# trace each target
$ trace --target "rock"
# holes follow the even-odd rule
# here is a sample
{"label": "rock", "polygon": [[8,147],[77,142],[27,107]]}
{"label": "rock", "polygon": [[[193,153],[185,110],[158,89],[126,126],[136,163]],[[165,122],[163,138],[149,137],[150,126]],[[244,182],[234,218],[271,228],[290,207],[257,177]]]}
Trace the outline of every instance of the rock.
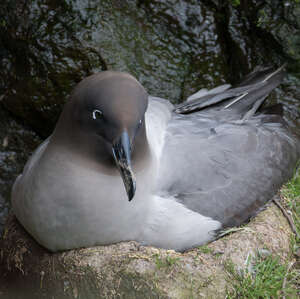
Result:
{"label": "rock", "polygon": [[0,235],[1,235],[4,222],[9,209],[9,200],[12,186],[15,179],[22,171],[24,165],[32,152],[42,140],[33,132],[28,128],[15,121],[10,114],[0,108],[0,184]]}
{"label": "rock", "polygon": [[246,267],[245,262],[250,252],[253,254],[257,253],[257,248],[266,248],[271,254],[280,256],[282,261],[288,260],[290,252],[289,242],[291,234],[290,227],[280,211],[272,204],[241,230],[226,236],[204,247],[208,250],[195,249],[182,253],[154,248],[141,246],[135,242],[126,242],[113,245],[74,250],[53,254],[41,247],[31,238],[11,215],[6,225],[4,234],[0,244],[0,288],[1,298],[7,299],[74,298],[94,299],[100,298],[224,298],[226,292],[231,286],[226,267],[227,262],[232,262],[238,270]]}
{"label": "rock", "polygon": [[[225,82],[235,83],[258,64],[281,64],[288,56],[292,62],[289,68],[295,70],[294,63],[298,58],[299,48],[297,39],[299,26],[297,16],[299,9],[294,0],[288,9],[277,1],[266,1],[262,4],[252,0],[242,1],[240,5],[232,7],[231,1],[179,1],[151,0],[97,1],[3,0],[0,5],[0,101],[11,113],[20,118],[45,138],[51,133],[62,107],[75,84],[88,75],[102,70],[113,69],[130,72],[144,85],[151,94],[169,99],[175,103],[182,101],[189,95],[202,88],[210,88]],[[262,14],[268,15],[268,21],[262,21]]]}
{"label": "rock", "polygon": [[27,1],[5,0],[0,3],[1,34],[0,69],[0,94],[4,95],[2,102],[4,106],[17,116],[22,118],[43,136],[48,136],[52,130],[62,106],[75,84],[91,73],[107,69],[113,69],[130,72],[139,79],[151,94],[168,98],[176,102],[182,98],[182,87],[186,79],[211,86],[224,82],[224,67],[226,63],[218,39],[213,12],[204,4],[200,4],[196,1],[177,1],[175,5],[170,1],[137,1],[132,0],[122,1],[63,1],[33,0]]}
{"label": "rock", "polygon": [[287,59],[294,62],[290,64],[290,69],[297,73],[299,78],[300,72],[299,73],[300,63],[300,1],[290,0],[281,1],[279,0],[267,0],[264,4],[258,11],[258,26],[265,31],[268,32],[281,47],[281,49]]}
{"label": "rock", "polygon": [[94,67],[102,70],[105,66],[99,53],[87,46],[82,48],[81,41],[77,38],[76,33],[82,24],[78,21],[80,17],[74,11],[73,6],[66,1],[59,2],[43,0],[21,1],[14,0],[10,1],[2,1],[0,5],[1,32],[0,63],[1,67],[0,76],[0,93],[5,96],[2,101],[3,105],[15,115],[23,119],[40,133],[45,136],[49,135],[65,100],[73,86],[85,76],[89,75]]}

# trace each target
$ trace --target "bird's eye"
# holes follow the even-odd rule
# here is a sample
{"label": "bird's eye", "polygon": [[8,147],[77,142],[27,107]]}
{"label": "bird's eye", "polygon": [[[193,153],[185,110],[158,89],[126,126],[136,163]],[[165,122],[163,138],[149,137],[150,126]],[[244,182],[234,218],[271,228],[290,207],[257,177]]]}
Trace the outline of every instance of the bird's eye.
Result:
{"label": "bird's eye", "polygon": [[94,120],[99,119],[101,119],[103,116],[103,112],[101,110],[97,110],[97,109],[93,111],[92,115],[93,119],[96,119]]}

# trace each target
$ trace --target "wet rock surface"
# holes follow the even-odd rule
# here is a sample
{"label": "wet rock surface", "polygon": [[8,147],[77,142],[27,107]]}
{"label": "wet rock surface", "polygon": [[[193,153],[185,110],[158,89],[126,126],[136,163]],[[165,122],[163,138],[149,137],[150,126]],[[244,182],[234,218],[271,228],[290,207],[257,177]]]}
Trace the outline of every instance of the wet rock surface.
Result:
{"label": "wet rock surface", "polygon": [[106,69],[115,69],[129,72],[136,76],[151,94],[168,98],[175,102],[182,100],[184,86],[199,88],[199,84],[210,87],[226,81],[226,57],[223,53],[216,25],[214,12],[207,6],[196,1],[161,1],[75,1],[62,1],[32,0],[30,1],[4,1],[0,7],[2,13],[1,34],[1,51],[0,92],[5,95],[3,105],[13,113],[22,118],[41,134],[47,136],[51,131],[63,104],[74,85],[84,77],[94,72]]}
{"label": "wet rock surface", "polygon": [[280,49],[283,56],[291,62],[290,67],[291,70],[299,75],[300,73],[299,69],[300,65],[300,5],[299,1],[291,0],[282,1],[278,0],[269,0],[265,1],[264,5],[259,8],[257,15],[257,24],[260,29],[270,34],[281,47]]}
{"label": "wet rock surface", "polygon": [[77,29],[80,25],[77,21],[77,15],[73,12],[72,7],[67,1],[16,1],[2,1],[0,5],[1,32],[0,63],[1,67],[0,76],[0,92],[3,96],[3,105],[13,114],[21,118],[41,134],[45,136],[50,134],[60,111],[72,87],[84,77],[90,74],[94,66],[99,70],[103,68],[101,59],[98,54],[89,49],[89,46],[83,47],[76,36]]}
{"label": "wet rock surface", "polygon": [[75,84],[88,74],[107,69],[114,69],[129,72],[136,76],[151,94],[167,98],[175,103],[183,100],[188,95],[203,87],[212,87],[225,82],[235,83],[257,65],[266,64],[279,65],[288,59],[290,70],[296,70],[294,62],[299,63],[299,21],[299,4],[292,0],[288,1],[289,5],[282,5],[280,1],[267,1],[263,3],[247,0],[241,1],[240,6],[232,6],[231,1],[176,1],[148,0],[104,1],[100,0],[86,1],[58,1],[42,0],[18,1],[1,1],[0,8],[1,29],[0,38],[0,94],[4,95],[2,105],[12,113],[22,119],[41,135],[45,137],[50,134],[64,103]]}
{"label": "wet rock surface", "polygon": [[1,235],[4,222],[9,209],[9,200],[12,186],[18,174],[22,172],[23,167],[32,152],[42,140],[31,130],[25,126],[14,120],[10,113],[7,112],[0,109],[0,182],[0,235]]}

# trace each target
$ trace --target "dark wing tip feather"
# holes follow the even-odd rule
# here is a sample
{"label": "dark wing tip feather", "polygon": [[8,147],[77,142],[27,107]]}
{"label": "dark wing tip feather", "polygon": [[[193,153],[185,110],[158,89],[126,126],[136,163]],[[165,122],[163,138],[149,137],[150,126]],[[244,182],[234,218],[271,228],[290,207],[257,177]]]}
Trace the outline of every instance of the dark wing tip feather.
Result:
{"label": "dark wing tip feather", "polygon": [[223,109],[231,108],[241,113],[246,113],[253,106],[255,102],[260,101],[266,98],[269,93],[281,83],[285,75],[284,68],[286,63],[274,71],[274,68],[261,68],[257,69],[251,73],[237,86],[218,93],[205,95],[197,99],[187,102],[185,102],[175,107],[174,112],[180,114],[189,114],[212,106],[221,105],[224,103]]}

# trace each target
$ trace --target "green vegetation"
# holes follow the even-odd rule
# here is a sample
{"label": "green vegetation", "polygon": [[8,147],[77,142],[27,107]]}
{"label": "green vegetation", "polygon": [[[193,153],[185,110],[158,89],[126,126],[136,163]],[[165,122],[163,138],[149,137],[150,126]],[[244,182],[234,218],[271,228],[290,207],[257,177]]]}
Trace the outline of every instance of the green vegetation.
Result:
{"label": "green vegetation", "polygon": [[297,232],[298,237],[296,236],[295,235],[295,240],[296,246],[298,242],[298,248],[300,248],[300,237],[299,239],[300,231],[300,164],[298,168],[298,169],[295,173],[294,177],[286,184],[284,186],[281,191],[281,196],[283,200],[285,207],[292,216],[293,221],[295,225],[295,229]]}
{"label": "green vegetation", "polygon": [[[270,255],[266,257],[258,254],[256,257],[247,259],[246,270],[238,270],[232,262],[233,261],[226,261],[225,268],[229,276],[232,288],[227,293],[227,298],[233,299],[234,298],[280,298],[285,296],[285,298],[297,298],[297,288],[299,291],[300,279],[300,271],[295,267],[293,261],[286,264],[281,262],[279,257]],[[298,236],[293,235],[291,238],[291,250],[294,254],[299,255],[300,245],[299,235],[300,231],[300,171],[299,167],[294,176],[281,190],[281,196],[283,200],[283,205],[287,211],[292,217]]]}
{"label": "green vegetation", "polygon": [[208,254],[213,253],[213,250],[206,245],[205,245],[198,247],[198,248],[201,253]]}
{"label": "green vegetation", "polygon": [[300,198],[300,166],[299,164],[299,168],[296,172],[294,176],[282,189],[282,194],[292,200],[296,200]]}
{"label": "green vegetation", "polygon": [[247,264],[247,268],[243,272],[236,269],[233,263],[229,261],[225,264],[225,268],[230,278],[230,284],[232,285],[232,289],[227,291],[227,299],[240,298],[251,298],[255,299],[260,298],[281,298],[282,296],[286,296],[286,298],[297,298],[297,293],[296,284],[299,283],[299,273],[295,270],[291,270],[289,266],[280,262],[279,257],[268,256],[264,258],[259,255],[253,259],[248,259]]}
{"label": "green vegetation", "polygon": [[231,0],[231,2],[232,6],[236,7],[240,5],[240,0]]}
{"label": "green vegetation", "polygon": [[173,257],[169,255],[168,255],[165,257],[159,256],[161,255],[156,254],[155,257],[155,262],[157,269],[165,268],[170,267],[177,263],[178,263],[179,259],[178,257]]}

